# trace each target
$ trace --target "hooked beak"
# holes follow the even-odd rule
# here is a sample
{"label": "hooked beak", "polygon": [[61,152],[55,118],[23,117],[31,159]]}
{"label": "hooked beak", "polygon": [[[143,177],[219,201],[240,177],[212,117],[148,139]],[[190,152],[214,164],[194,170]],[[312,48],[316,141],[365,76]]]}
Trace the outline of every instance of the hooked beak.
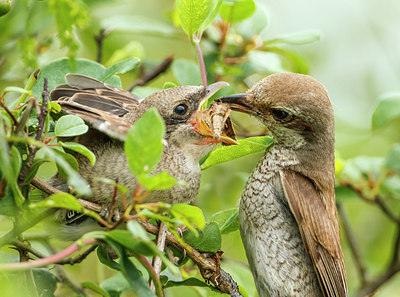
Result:
{"label": "hooked beak", "polygon": [[232,110],[241,112],[253,115],[257,114],[255,110],[254,106],[251,101],[251,100],[252,95],[244,93],[245,94],[236,94],[223,97],[219,98],[223,103],[225,103],[229,104],[232,109]]}
{"label": "hooked beak", "polygon": [[217,82],[206,87],[206,93],[204,97],[200,100],[199,106],[195,115],[195,121],[194,125],[195,129],[198,133],[202,135],[207,136],[207,139],[198,144],[221,143],[229,145],[239,144],[235,139],[227,135],[226,131],[232,131],[233,137],[234,137],[233,129],[229,118],[223,123],[224,127],[223,131],[218,135],[214,133],[206,122],[202,118],[198,116],[199,112],[203,111],[203,107],[205,102],[210,98],[218,91],[224,87],[229,85],[228,83],[220,81],[222,82]]}

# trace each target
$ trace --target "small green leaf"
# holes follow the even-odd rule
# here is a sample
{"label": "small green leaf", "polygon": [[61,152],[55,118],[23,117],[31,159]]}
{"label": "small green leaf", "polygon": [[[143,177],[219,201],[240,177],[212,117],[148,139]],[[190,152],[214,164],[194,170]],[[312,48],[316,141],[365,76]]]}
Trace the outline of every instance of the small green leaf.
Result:
{"label": "small green leaf", "polygon": [[381,98],[372,116],[372,128],[375,129],[380,128],[388,124],[388,123],[396,118],[400,117],[400,96],[399,92],[394,94],[385,96]]}
{"label": "small green leaf", "polygon": [[176,87],[177,85],[175,83],[171,82],[165,82],[162,89],[166,89]]}
{"label": "small green leaf", "polygon": [[30,184],[30,183],[35,176],[39,168],[43,163],[48,162],[47,160],[39,159],[35,159],[31,166],[25,179],[24,182],[25,185]]}
{"label": "small green leaf", "polygon": [[173,62],[171,66],[173,73],[177,80],[180,85],[201,85],[201,76],[198,64],[193,61],[184,59],[178,59]]}
{"label": "small green leaf", "polygon": [[6,14],[10,11],[11,7],[11,5],[10,0],[1,0],[0,3],[0,17],[4,16]]}
{"label": "small green leaf", "polygon": [[4,93],[13,92],[24,94],[31,95],[31,91],[23,89],[23,88],[11,86],[10,87],[6,87],[4,90]]}
{"label": "small green leaf", "polygon": [[45,207],[48,208],[63,208],[75,211],[90,216],[94,218],[99,218],[99,216],[96,212],[86,209],[79,203],[75,197],[68,193],[58,193],[52,195],[41,201],[30,205],[31,208]]}
{"label": "small green leaf", "polygon": [[151,175],[145,174],[139,175],[138,178],[139,183],[143,185],[148,191],[161,190],[169,189],[169,188],[173,187],[176,183],[176,179],[166,172],[162,172],[155,175]]}
{"label": "small green leaf", "polygon": [[212,166],[248,155],[262,151],[270,149],[273,144],[273,139],[268,136],[263,136],[261,137],[253,137],[239,140],[239,145],[221,147],[210,153],[208,157],[201,165],[202,171]]}
{"label": "small green leaf", "polygon": [[264,42],[264,46],[269,46],[273,44],[282,44],[299,45],[308,44],[313,42],[318,41],[321,39],[321,33],[318,31],[309,31],[307,32],[298,32],[279,36],[271,40],[268,40]]}
{"label": "small green leaf", "polygon": [[61,110],[61,106],[57,103],[53,101],[51,102],[50,103],[51,111],[52,111],[56,113],[60,112]]}
{"label": "small green leaf", "polygon": [[83,145],[78,143],[70,142],[63,142],[59,141],[58,143],[63,147],[77,152],[83,155],[88,158],[91,164],[94,165],[96,161],[96,157],[94,153],[92,152],[87,148]]}
{"label": "small green leaf", "polygon": [[204,21],[202,26],[201,29],[203,31],[211,24],[219,12],[220,8],[224,1],[225,0],[217,0],[217,1],[214,6],[214,7],[211,12],[208,16],[206,20]]}
{"label": "small green leaf", "polygon": [[385,166],[386,168],[398,171],[400,171],[400,144],[395,144],[391,150],[386,158]]}
{"label": "small green leaf", "polygon": [[111,77],[115,74],[122,73],[126,73],[130,71],[136,67],[139,63],[140,59],[133,57],[134,58],[129,58],[119,62],[115,64],[108,68],[107,69],[104,75],[101,79],[101,81],[105,81]]}
{"label": "small green leaf", "polygon": [[196,228],[203,229],[205,225],[205,219],[203,213],[201,209],[197,207],[185,204],[175,204],[171,206],[171,207],[168,211],[171,215],[179,220],[189,228],[189,229],[194,230],[193,224],[194,225],[198,227]]}
{"label": "small green leaf", "polygon": [[[63,153],[49,148],[50,147],[44,147],[40,150],[48,157],[56,162],[58,168],[63,168],[68,184],[75,188],[76,192],[81,195],[91,195],[91,190],[89,186],[85,180],[81,177],[61,155],[59,155]],[[64,155],[69,155],[68,153]]]}
{"label": "small green leaf", "polygon": [[[42,68],[39,74],[38,79],[32,90],[32,96],[36,98],[40,98],[43,91],[44,78],[48,78],[48,89],[52,90],[58,85],[65,83],[65,75],[69,73],[74,73],[81,74],[100,80],[105,74],[107,70],[104,66],[96,62],[90,60],[84,59],[76,59],[76,67],[72,67],[69,58],[61,58],[50,63]],[[110,84],[116,87],[121,88],[121,81],[119,77],[115,76],[111,76],[108,80],[102,82]]]}
{"label": "small green leaf", "polygon": [[193,40],[193,35],[200,30],[205,22],[212,11],[214,7],[214,0],[176,0],[176,7],[183,30],[187,33],[188,36],[191,41]]}
{"label": "small green leaf", "polygon": [[65,137],[81,135],[87,132],[88,131],[88,127],[80,117],[73,115],[65,115],[60,118],[56,123],[54,132],[56,136],[61,137]]}
{"label": "small green leaf", "polygon": [[195,249],[201,252],[211,252],[215,253],[221,249],[221,234],[218,226],[216,222],[211,222],[205,226],[200,235],[196,235],[196,233],[190,230],[184,232],[183,235],[184,241]]}
{"label": "small green leaf", "polygon": [[165,124],[155,108],[151,108],[145,112],[141,118],[137,120],[130,130],[128,131],[124,147],[131,172],[136,176],[150,173],[153,168],[157,165],[161,158],[163,148],[162,139],[165,133]]}
{"label": "small green leaf", "polygon": [[256,4],[255,6],[254,0],[225,0],[219,11],[220,14],[222,18],[228,22],[239,22],[244,20],[248,18],[254,13],[256,9]]}
{"label": "small green leaf", "polygon": [[111,293],[113,297],[118,297],[124,292],[129,290],[130,286],[126,279],[124,277],[122,273],[117,273],[111,277],[101,282],[100,286],[105,290]]}
{"label": "small green leaf", "polygon": [[115,262],[112,258],[109,252],[104,244],[101,244],[97,249],[97,255],[100,262],[114,270],[120,271],[120,267],[119,263]]}
{"label": "small green leaf", "polygon": [[87,288],[99,294],[104,297],[110,297],[110,295],[107,291],[103,289],[98,285],[92,282],[83,282],[81,284],[83,288]]}
{"label": "small green leaf", "polygon": [[214,214],[211,218],[210,221],[212,222],[216,222],[221,230],[221,234],[227,234],[231,232],[235,231],[239,229],[239,212],[238,208],[234,208],[232,209],[227,209]]}
{"label": "small green leaf", "polygon": [[182,281],[174,281],[168,280],[164,286],[162,287],[166,288],[180,286],[191,286],[202,287],[206,287],[210,286],[203,281],[197,278],[191,277]]}

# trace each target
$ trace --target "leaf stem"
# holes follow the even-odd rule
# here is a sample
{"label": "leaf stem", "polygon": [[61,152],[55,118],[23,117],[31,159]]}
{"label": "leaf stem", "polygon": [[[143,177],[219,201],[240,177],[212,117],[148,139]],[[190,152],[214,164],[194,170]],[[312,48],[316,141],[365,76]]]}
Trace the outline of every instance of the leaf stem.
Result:
{"label": "leaf stem", "polygon": [[202,83],[203,86],[207,86],[208,85],[207,80],[207,76],[205,64],[202,52],[200,45],[200,39],[195,35],[193,35],[193,40],[196,50],[200,66],[200,70]]}

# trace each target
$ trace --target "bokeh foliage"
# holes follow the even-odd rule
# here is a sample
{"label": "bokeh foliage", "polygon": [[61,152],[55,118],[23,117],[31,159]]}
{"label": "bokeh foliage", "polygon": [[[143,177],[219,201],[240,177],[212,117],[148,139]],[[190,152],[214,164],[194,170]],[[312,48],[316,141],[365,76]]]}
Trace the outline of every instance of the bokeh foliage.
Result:
{"label": "bokeh foliage", "polygon": [[[43,73],[32,90],[30,74],[38,68],[52,77],[50,89],[62,82],[66,72],[76,71],[125,88],[172,53],[176,56],[169,70],[145,86],[137,87],[132,91],[142,97],[162,88],[167,81],[180,85],[201,83],[198,60],[191,42],[195,33],[200,40],[207,69],[208,83],[218,80],[228,81],[231,86],[220,91],[218,95],[242,92],[268,74],[283,71],[291,71],[307,74],[318,62],[309,63],[298,52],[299,45],[312,43],[320,39],[320,34],[315,31],[292,33],[274,36],[268,33],[270,19],[263,2],[250,0],[198,1],[135,1],[86,0],[58,1],[14,0],[9,12],[7,3],[0,8],[0,42],[0,86],[6,105],[12,109],[32,96],[40,100],[43,87]],[[400,178],[400,149],[394,142],[399,139],[400,100],[397,93],[381,97],[371,118],[372,127],[369,145],[374,146],[373,139],[382,139],[386,146],[394,148],[377,156],[359,156],[356,149],[342,146],[337,155],[337,201],[345,209],[354,232],[367,274],[366,283],[383,273],[392,259],[399,225],[378,206],[381,200],[395,217],[399,218]],[[173,226],[185,220],[198,226],[207,223],[203,232],[206,243],[201,241],[193,232],[183,237],[195,247],[214,253],[221,246],[224,251],[222,267],[252,296],[257,295],[237,230],[237,212],[238,200],[246,180],[262,153],[258,153],[210,168],[203,172],[202,185],[197,204],[203,212],[194,218],[186,218],[187,209],[168,209],[176,222],[166,222]],[[122,261],[118,263],[108,258],[105,251],[99,250],[97,257],[91,256],[81,264],[64,268],[74,281],[87,288],[89,296],[95,291],[104,296],[136,296],[130,292],[136,276],[147,273],[136,259],[129,261],[125,248],[151,256],[157,254],[148,236],[132,223],[124,233],[98,233],[95,238],[100,238],[116,248]],[[59,168],[78,189],[86,189],[75,173],[76,163],[62,152],[54,153],[48,149],[40,150],[22,189],[18,185],[16,178],[25,161],[19,152],[27,152],[27,142],[8,150],[12,120],[2,109],[0,132],[0,147],[1,193],[11,193],[14,202],[1,196],[1,230],[8,231],[18,220],[11,220],[6,216],[23,214],[20,219],[28,220],[38,214],[38,209],[24,208],[26,185],[34,175],[47,179]],[[216,296],[220,294],[205,287],[197,270],[188,264],[178,277],[169,271],[163,280],[168,296]],[[0,275],[4,295],[17,296],[13,286],[23,278],[27,286],[19,296],[30,294],[35,286],[51,297],[59,280],[50,270],[41,269],[21,275]],[[351,294],[355,295],[363,282],[347,237],[342,237]],[[244,136],[261,134],[265,132],[256,122],[242,115],[234,115],[237,131]],[[398,274],[376,296],[394,296],[400,289]],[[17,254],[3,246],[0,256],[4,263],[18,261]],[[47,255],[53,251],[41,240],[32,240],[33,246]],[[43,223],[28,231],[26,237],[44,234],[47,224]],[[67,286],[59,286],[55,296],[71,296],[75,293]],[[38,127],[34,109],[27,123],[31,133]],[[200,12],[182,12],[192,3],[201,2]],[[54,122],[47,120],[48,137],[58,133]],[[27,107],[11,111],[17,119],[22,118]],[[136,293],[143,297],[149,294],[143,282]],[[39,198],[36,191],[32,191],[28,202],[37,202]],[[128,233],[136,238],[136,242],[121,242]],[[269,141],[257,138],[259,147],[268,147]],[[64,207],[71,207],[70,197],[65,197]],[[150,209],[146,209],[148,217],[159,217]],[[57,112],[57,106],[49,105],[48,111]],[[66,245],[59,242],[51,243],[60,249]],[[191,23],[191,13],[201,18]],[[69,130],[68,123],[58,131]],[[101,52],[96,41],[102,40]],[[190,281],[181,284],[182,277]],[[98,257],[107,267],[99,264]],[[135,56],[141,60],[128,60]]]}

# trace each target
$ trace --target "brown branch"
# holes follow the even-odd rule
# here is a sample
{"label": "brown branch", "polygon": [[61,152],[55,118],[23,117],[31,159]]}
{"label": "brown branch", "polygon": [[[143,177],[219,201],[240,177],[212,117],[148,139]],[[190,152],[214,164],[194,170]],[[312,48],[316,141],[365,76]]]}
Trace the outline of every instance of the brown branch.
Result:
{"label": "brown branch", "polygon": [[[230,275],[220,268],[215,258],[209,258],[205,257],[200,253],[198,251],[187,245],[182,245],[170,232],[166,232],[166,242],[183,251],[185,250],[188,256],[198,267],[203,278],[208,281],[212,282],[221,292],[226,293],[233,297],[241,297],[237,283],[233,279]],[[48,194],[60,193],[61,191],[49,185],[35,177],[32,181],[33,186],[34,185]],[[135,216],[132,216],[138,221],[147,232],[156,235],[159,233],[159,228],[152,224]],[[82,199],[78,199],[78,202],[85,207],[97,212],[101,212],[101,206],[91,202]]]}
{"label": "brown branch", "polygon": [[[42,136],[46,117],[48,112],[47,107],[47,103],[49,95],[48,86],[48,80],[44,77],[44,88],[42,94],[42,105],[40,109],[40,113],[38,117],[38,125],[35,140],[39,142]],[[29,148],[29,154],[26,161],[25,165],[21,172],[19,176],[20,183],[23,183],[32,165],[34,158],[36,154],[40,147],[29,145],[28,150]],[[28,115],[29,116],[31,110],[27,109]],[[24,124],[24,121],[21,121],[20,124]]]}
{"label": "brown branch", "polygon": [[168,69],[173,61],[174,57],[175,56],[171,55],[166,58],[158,65],[152,69],[142,77],[135,81],[127,90],[130,92],[137,86],[143,86],[161,74],[168,70]]}
{"label": "brown branch", "polygon": [[[162,252],[164,252],[165,248],[166,237],[168,229],[166,225],[162,222],[160,222],[159,225],[159,231],[156,238],[157,244],[158,249]],[[160,257],[156,255],[153,259],[152,265],[153,265],[156,276],[159,278],[160,276],[162,265],[162,261]],[[150,289],[154,292],[156,292],[156,288],[154,283],[153,280],[150,280]]]}
{"label": "brown branch", "polygon": [[345,209],[342,203],[337,203],[337,209],[342,221],[343,229],[344,232],[348,242],[350,249],[353,255],[357,270],[358,270],[360,276],[361,282],[361,286],[364,286],[369,278],[367,274],[366,268],[364,263],[363,262],[360,254],[360,250],[353,232],[350,226],[350,223]]}
{"label": "brown branch", "polygon": [[94,35],[95,43],[96,41],[97,50],[96,61],[101,64],[102,60],[103,46],[103,42],[105,38],[109,33],[109,31],[104,30],[106,29],[101,29],[98,35]]}
{"label": "brown branch", "polygon": [[[181,250],[185,250],[188,256],[198,267],[204,279],[213,283],[221,292],[226,293],[233,297],[238,297],[242,296],[239,291],[238,285],[237,284],[228,273],[216,266],[216,259],[212,258],[206,258],[196,250],[187,245],[185,246],[180,243],[170,232],[167,232],[166,239],[167,243],[171,244],[177,248]],[[158,231],[158,227],[146,221],[138,219],[138,221],[146,231],[152,234],[157,235],[159,230]]]}
{"label": "brown branch", "polygon": [[19,125],[18,124],[18,122],[14,115],[8,108],[4,101],[4,95],[0,97],[0,105],[4,108],[7,113],[11,118],[13,121],[15,126]]}
{"label": "brown branch", "polygon": [[395,222],[398,225],[400,225],[400,217],[398,217],[394,214],[392,212],[388,206],[384,203],[383,199],[379,196],[378,195],[372,198],[368,197],[362,190],[362,189],[358,187],[347,181],[342,180],[339,182],[341,186],[350,188],[351,189],[356,192],[361,199],[369,203],[375,204],[378,205],[381,210],[386,214],[388,218]]}

